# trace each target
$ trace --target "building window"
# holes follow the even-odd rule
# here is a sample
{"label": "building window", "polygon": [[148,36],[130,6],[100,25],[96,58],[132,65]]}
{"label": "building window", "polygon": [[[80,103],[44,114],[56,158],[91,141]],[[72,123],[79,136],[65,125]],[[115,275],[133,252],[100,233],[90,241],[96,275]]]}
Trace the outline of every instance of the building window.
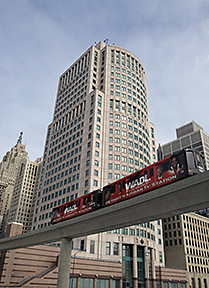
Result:
{"label": "building window", "polygon": [[112,282],[112,288],[120,288],[120,280],[117,280],[113,279]]}
{"label": "building window", "polygon": [[80,278],[80,288],[93,288],[94,286],[94,279],[90,278]]}
{"label": "building window", "polygon": [[109,279],[97,279],[96,287],[99,288],[109,288]]}
{"label": "building window", "polygon": [[135,229],[131,229],[130,227],[129,233],[130,235],[135,236]]}
{"label": "building window", "polygon": [[110,242],[106,242],[106,255],[110,255],[111,249],[110,251],[111,247],[111,243]]}
{"label": "building window", "polygon": [[[186,288],[186,283],[179,283],[179,288]],[[207,286],[203,287],[206,288],[207,288]],[[206,280],[205,278],[204,280]]]}
{"label": "building window", "polygon": [[119,255],[119,243],[113,243],[113,255]]}
{"label": "building window", "polygon": [[123,236],[124,235],[128,235],[128,228],[123,228],[122,231]]}
{"label": "building window", "polygon": [[75,288],[77,288],[77,278],[75,277],[70,277],[70,287]]}
{"label": "building window", "polygon": [[84,251],[84,248],[85,240],[81,240],[80,245],[80,250],[83,251]]}
{"label": "building window", "polygon": [[178,283],[176,282],[171,282],[170,284],[170,288],[178,288]]}
{"label": "building window", "polygon": [[159,251],[159,260],[161,264],[163,261],[162,255],[162,251]]}
{"label": "building window", "polygon": [[96,241],[92,240],[90,242],[90,253],[93,254],[95,253],[95,242]]}

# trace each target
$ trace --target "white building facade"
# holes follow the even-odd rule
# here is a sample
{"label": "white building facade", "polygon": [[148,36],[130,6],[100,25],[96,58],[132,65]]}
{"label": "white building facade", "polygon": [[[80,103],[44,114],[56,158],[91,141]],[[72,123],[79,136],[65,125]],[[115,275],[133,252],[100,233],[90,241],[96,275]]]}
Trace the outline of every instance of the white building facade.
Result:
{"label": "white building facade", "polygon": [[[134,172],[156,161],[155,136],[155,127],[149,120],[147,88],[145,71],[138,58],[125,49],[115,45],[107,45],[101,41],[97,45],[91,47],[60,76],[54,113],[53,120],[49,126],[46,138],[38,195],[36,202],[33,225],[33,229],[38,229],[50,225],[50,217],[52,208],[94,190],[101,188],[105,185]],[[154,265],[164,265],[161,220],[150,223],[136,223],[136,226],[119,229],[96,235],[74,240],[74,249],[80,249],[79,255],[95,257],[99,259],[119,259],[125,263],[123,287],[144,287],[146,278],[145,260]]]}

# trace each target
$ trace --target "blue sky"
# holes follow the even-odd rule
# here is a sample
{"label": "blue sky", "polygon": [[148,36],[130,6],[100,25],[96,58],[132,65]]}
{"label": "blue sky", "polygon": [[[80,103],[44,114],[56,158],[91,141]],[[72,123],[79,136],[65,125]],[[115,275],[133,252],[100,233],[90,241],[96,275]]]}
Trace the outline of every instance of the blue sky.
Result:
{"label": "blue sky", "polygon": [[157,143],[165,143],[175,138],[175,129],[193,120],[200,124],[209,134],[209,119],[208,115],[209,105],[209,0],[132,0],[128,1],[120,0],[111,1],[81,0],[0,0],[0,101],[1,105],[0,120],[0,161],[5,153],[16,143],[20,131],[24,132],[23,141],[29,154],[30,159],[34,160],[42,155],[45,139],[46,129],[52,118],[59,76],[90,46],[99,41],[108,38],[110,44],[114,43],[125,48],[137,56],[146,70],[148,91],[150,120],[155,124],[156,129]]}

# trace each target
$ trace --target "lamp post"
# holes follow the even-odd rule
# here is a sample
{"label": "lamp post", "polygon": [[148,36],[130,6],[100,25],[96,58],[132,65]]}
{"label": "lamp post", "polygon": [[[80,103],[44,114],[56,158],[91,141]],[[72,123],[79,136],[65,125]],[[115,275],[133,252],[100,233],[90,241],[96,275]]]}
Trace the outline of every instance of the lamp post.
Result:
{"label": "lamp post", "polygon": [[146,262],[146,272],[147,284],[147,288],[149,288],[149,257],[148,259],[149,254],[147,251],[145,255],[146,255],[145,264]]}
{"label": "lamp post", "polygon": [[[74,272],[75,262],[75,256],[81,251],[80,250],[76,251],[73,255],[73,263],[72,272],[72,276],[73,276]],[[70,288],[73,288],[73,282],[74,284],[73,280],[74,281],[73,277],[71,279],[71,283]]]}

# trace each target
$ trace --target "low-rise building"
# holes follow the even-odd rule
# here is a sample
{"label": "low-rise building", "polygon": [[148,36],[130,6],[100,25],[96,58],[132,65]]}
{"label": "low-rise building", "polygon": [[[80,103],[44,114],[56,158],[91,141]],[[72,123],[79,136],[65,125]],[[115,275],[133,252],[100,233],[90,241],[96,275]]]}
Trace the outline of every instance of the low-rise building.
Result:
{"label": "low-rise building", "polygon": [[[116,260],[113,257],[105,260],[98,259],[92,255],[92,257],[82,257],[82,251],[73,249],[71,260],[71,269],[69,275],[71,288],[141,288],[145,287],[166,288],[188,288],[187,273],[185,269],[175,269],[158,266],[153,267],[149,257],[145,260],[146,255],[141,247],[135,244],[131,245],[124,241],[122,250],[123,254],[124,262]],[[60,246],[38,245],[37,246],[12,250],[2,253],[0,260],[0,287],[33,287],[53,288],[57,287]],[[14,223],[8,226],[7,236],[12,236],[16,234],[22,233],[23,224]],[[134,269],[138,270],[143,278],[143,283],[139,283],[134,274],[132,275],[133,257],[137,257],[137,265]],[[123,274],[125,270],[129,276],[131,285],[125,285],[123,279],[129,277]],[[144,273],[142,260],[149,268],[149,275]],[[124,265],[130,269],[125,269]]]}

